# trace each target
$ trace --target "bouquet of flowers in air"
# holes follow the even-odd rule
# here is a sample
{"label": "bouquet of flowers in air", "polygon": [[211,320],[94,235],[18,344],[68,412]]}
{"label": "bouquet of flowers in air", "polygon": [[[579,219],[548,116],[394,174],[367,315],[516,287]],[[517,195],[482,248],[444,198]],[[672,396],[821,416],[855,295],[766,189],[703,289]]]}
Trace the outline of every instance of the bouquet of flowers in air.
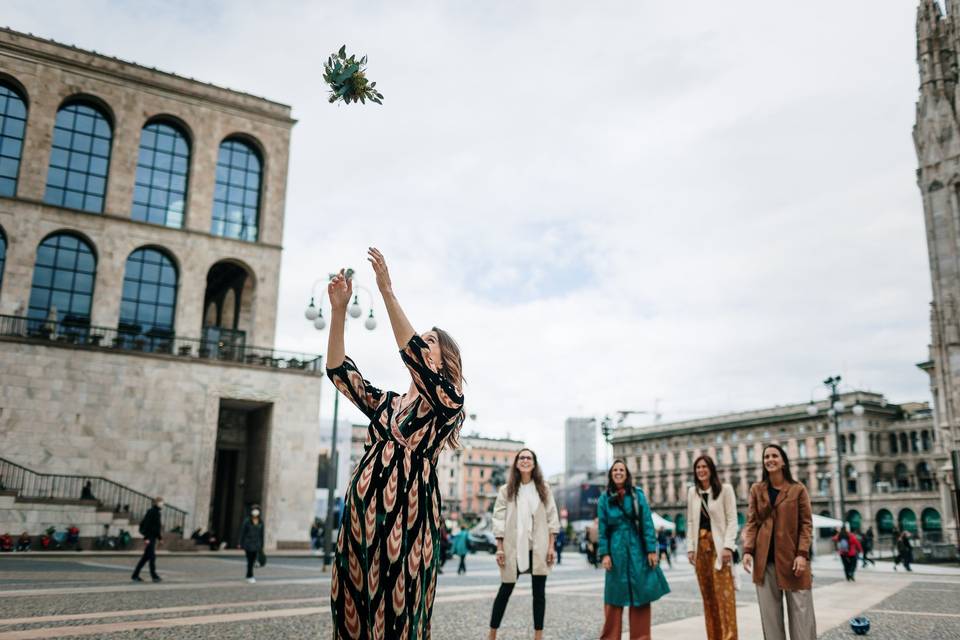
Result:
{"label": "bouquet of flowers in air", "polygon": [[329,86],[331,94],[329,100],[330,104],[341,100],[348,104],[352,102],[359,102],[364,104],[368,100],[380,104],[384,96],[375,89],[377,82],[370,82],[365,73],[366,55],[358,60],[354,55],[348,56],[344,45],[335,53],[331,54],[325,64],[323,77]]}

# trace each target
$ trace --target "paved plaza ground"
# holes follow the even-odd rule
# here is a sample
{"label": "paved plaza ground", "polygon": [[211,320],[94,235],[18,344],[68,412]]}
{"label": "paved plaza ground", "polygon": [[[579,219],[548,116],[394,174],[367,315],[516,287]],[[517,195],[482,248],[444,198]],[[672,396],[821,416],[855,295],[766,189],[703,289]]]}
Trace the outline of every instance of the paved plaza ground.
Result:
{"label": "paved plaza ground", "polygon": [[[68,555],[26,554],[0,556],[0,640],[39,638],[107,638],[113,640],[191,638],[231,639],[330,638],[332,628],[328,606],[329,580],[318,559],[310,556],[272,557],[251,586],[242,579],[246,563],[240,555],[160,555],[158,565],[164,582],[135,584],[128,579],[136,557],[82,553]],[[868,639],[960,639],[960,569],[918,566],[914,573],[893,572],[888,562],[860,572],[856,583],[846,583],[834,558],[822,558],[815,563],[815,594],[821,639],[855,638],[844,621],[863,611],[875,625]],[[468,575],[457,577],[455,562],[449,562],[439,581],[433,620],[434,639],[485,638],[491,605],[500,581],[491,555],[481,554],[468,558]],[[546,638],[568,640],[597,638],[602,616],[603,572],[587,565],[583,557],[569,552],[547,583]],[[654,638],[673,640],[704,638],[698,589],[691,569],[684,559],[666,572],[673,593],[653,606]],[[508,608],[500,635],[505,640],[533,638],[529,580],[522,577]],[[746,583],[738,595],[738,616],[742,640],[761,639],[754,589]]]}

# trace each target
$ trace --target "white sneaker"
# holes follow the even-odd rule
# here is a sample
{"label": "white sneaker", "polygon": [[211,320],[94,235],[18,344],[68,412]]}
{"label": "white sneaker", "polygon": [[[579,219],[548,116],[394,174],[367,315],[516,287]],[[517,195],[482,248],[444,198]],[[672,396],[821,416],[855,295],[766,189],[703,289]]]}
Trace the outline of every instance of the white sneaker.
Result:
{"label": "white sneaker", "polygon": [[251,584],[252,584],[256,583],[256,579],[253,577],[249,578],[247,578],[246,581]]}

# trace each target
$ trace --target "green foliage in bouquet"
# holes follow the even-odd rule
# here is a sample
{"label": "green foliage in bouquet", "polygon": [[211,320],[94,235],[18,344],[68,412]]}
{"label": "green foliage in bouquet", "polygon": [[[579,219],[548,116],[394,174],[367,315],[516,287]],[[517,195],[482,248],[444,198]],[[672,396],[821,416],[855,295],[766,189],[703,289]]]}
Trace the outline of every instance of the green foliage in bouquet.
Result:
{"label": "green foliage in bouquet", "polygon": [[354,55],[347,56],[344,44],[337,53],[331,54],[324,66],[324,79],[330,87],[331,95],[328,102],[332,103],[342,100],[346,103],[357,102],[364,103],[368,100],[378,104],[382,104],[383,95],[375,90],[376,82],[369,82],[365,74],[366,55],[358,60]]}

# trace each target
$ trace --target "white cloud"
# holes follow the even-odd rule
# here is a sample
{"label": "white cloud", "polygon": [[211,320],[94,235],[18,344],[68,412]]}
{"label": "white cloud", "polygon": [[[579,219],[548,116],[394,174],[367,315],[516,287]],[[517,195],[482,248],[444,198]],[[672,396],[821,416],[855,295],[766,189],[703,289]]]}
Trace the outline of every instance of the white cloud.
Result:
{"label": "white cloud", "polygon": [[[417,326],[444,325],[463,346],[470,407],[490,434],[526,438],[550,472],[561,468],[560,435],[565,416],[653,406],[658,397],[666,420],[806,399],[817,382],[832,373],[900,400],[928,398],[926,377],[912,365],[926,356],[929,286],[921,205],[913,179],[915,162],[910,135],[917,84],[913,3],[809,2],[785,6],[744,2],[614,3],[598,6],[572,2],[488,3],[206,3],[124,3],[103,1],[83,3],[7,2],[4,11],[10,26],[292,104],[298,122],[293,137],[277,347],[323,352],[323,339],[301,317],[312,281],[341,265],[353,265],[372,287],[362,256],[367,245],[379,245],[390,259],[398,292]],[[320,76],[323,59],[343,43],[370,56],[369,73],[386,95],[385,106],[330,107]],[[369,377],[394,389],[406,384],[380,304],[381,328],[373,334],[351,328],[347,343]]]}

